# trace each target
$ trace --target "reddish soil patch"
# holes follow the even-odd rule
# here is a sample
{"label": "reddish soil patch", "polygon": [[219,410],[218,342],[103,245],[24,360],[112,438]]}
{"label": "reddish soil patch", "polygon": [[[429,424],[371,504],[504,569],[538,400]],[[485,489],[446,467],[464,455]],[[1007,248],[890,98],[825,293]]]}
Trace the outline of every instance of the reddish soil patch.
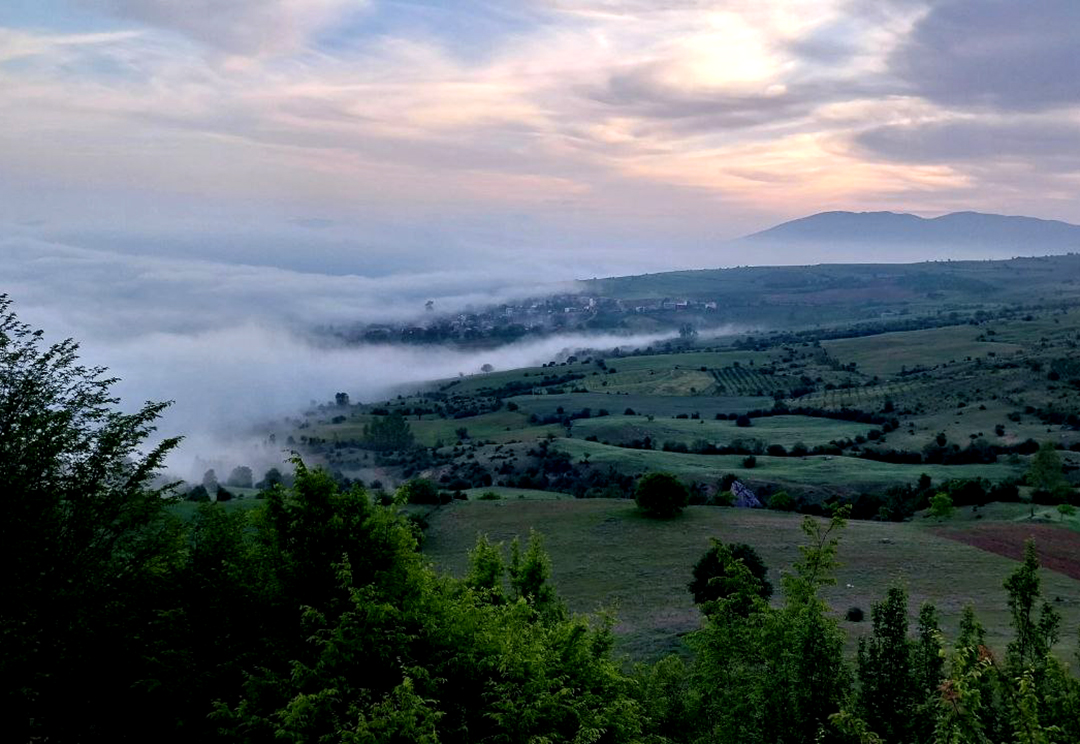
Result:
{"label": "reddish soil patch", "polygon": [[937,535],[964,543],[989,552],[1022,561],[1025,541],[1030,537],[1035,540],[1037,552],[1042,566],[1080,581],[1080,533],[1048,525],[1013,523],[990,523],[967,528],[940,527],[933,530]]}

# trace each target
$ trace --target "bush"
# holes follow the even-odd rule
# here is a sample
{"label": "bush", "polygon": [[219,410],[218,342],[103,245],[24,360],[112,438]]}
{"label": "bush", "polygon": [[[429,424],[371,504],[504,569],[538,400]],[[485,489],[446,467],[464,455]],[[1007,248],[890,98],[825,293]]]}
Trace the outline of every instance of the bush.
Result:
{"label": "bush", "polygon": [[492,491],[486,491],[479,496],[477,500],[501,500],[501,496],[497,493]]}
{"label": "bush", "polygon": [[685,485],[675,476],[669,473],[659,472],[647,474],[640,479],[635,490],[635,501],[640,509],[648,515],[654,517],[667,517],[676,515],[687,505],[689,498],[689,492]]}
{"label": "bush", "polygon": [[796,506],[795,500],[788,492],[781,490],[772,495],[768,500],[768,508],[775,510],[786,511],[793,511]]}
{"label": "bush", "polygon": [[706,503],[716,506],[732,506],[735,501],[735,497],[731,490],[725,490],[721,491],[717,491]]}
{"label": "bush", "polygon": [[736,427],[750,427],[752,424],[751,419],[745,414],[740,414],[736,419]]}
{"label": "bush", "polygon": [[850,622],[862,622],[865,616],[864,611],[859,607],[853,606],[848,608],[845,614],[845,619]]}
{"label": "bush", "polygon": [[742,460],[742,465],[744,468],[751,469],[756,466],[756,457],[753,455],[749,455]]}
{"label": "bush", "polygon": [[440,499],[439,490],[435,483],[427,479],[418,478],[408,481],[400,487],[399,492],[404,495],[404,500],[410,504],[418,504],[435,505],[440,503]]}

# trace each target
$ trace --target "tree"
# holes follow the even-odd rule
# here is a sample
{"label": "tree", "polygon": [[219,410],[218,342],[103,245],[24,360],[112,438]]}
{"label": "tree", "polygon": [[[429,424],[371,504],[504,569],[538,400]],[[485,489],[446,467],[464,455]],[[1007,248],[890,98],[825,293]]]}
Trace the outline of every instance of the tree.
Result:
{"label": "tree", "polygon": [[689,500],[689,492],[685,485],[675,476],[669,473],[659,472],[653,472],[645,475],[639,480],[635,490],[635,501],[638,507],[649,516],[656,517],[669,517],[678,514],[687,504]]}
{"label": "tree", "polygon": [[737,561],[742,563],[757,583],[759,596],[767,600],[773,594],[773,588],[767,577],[768,569],[753,547],[745,543],[737,543],[725,544],[713,538],[711,548],[703,554],[693,568],[692,573],[693,578],[688,587],[696,604],[700,605],[727,597],[734,591],[731,582],[731,564]]}
{"label": "tree", "polygon": [[253,488],[253,473],[250,467],[244,466],[238,466],[231,471],[226,481],[226,485],[230,487],[243,488]]}
{"label": "tree", "polygon": [[128,694],[132,682],[143,674],[141,649],[160,587],[156,577],[180,548],[176,525],[164,511],[172,488],[155,485],[155,476],[166,455],[180,440],[170,437],[148,446],[157,419],[168,403],[147,403],[133,413],[121,413],[111,390],[116,378],[105,377],[105,368],[79,365],[77,343],[70,338],[44,347],[43,333],[18,320],[7,295],[0,295],[0,484],[4,497],[4,516],[0,523],[0,557],[4,566],[4,600],[0,605],[0,690],[11,740],[59,740],[79,734],[84,739],[110,739],[109,727],[122,725],[103,713]]}
{"label": "tree", "polygon": [[768,508],[783,511],[793,511],[796,507],[796,503],[793,497],[784,490],[780,490],[772,495],[768,500]]}
{"label": "tree", "polygon": [[397,491],[405,503],[413,504],[436,505],[440,503],[438,486],[432,480],[421,478],[417,478],[406,482]]}
{"label": "tree", "polygon": [[1061,520],[1063,520],[1067,517],[1071,517],[1075,515],[1077,510],[1075,506],[1067,503],[1063,503],[1058,505],[1057,509],[1059,513]]}
{"label": "tree", "polygon": [[734,592],[717,602],[702,628],[688,639],[697,656],[693,670],[690,717],[698,730],[687,740],[737,744],[748,742],[799,744],[836,740],[826,736],[830,715],[838,712],[850,689],[850,675],[844,663],[844,634],[819,594],[821,588],[835,582],[833,575],[838,544],[835,532],[842,528],[847,510],[841,507],[826,528],[809,516],[802,525],[809,543],[800,547],[801,557],[783,580],[784,606],[773,608],[757,594],[757,583],[744,564],[735,561],[731,576]]}
{"label": "tree", "polygon": [[284,477],[278,468],[272,467],[264,473],[264,477],[256,486],[262,490],[270,490],[277,486],[284,485]]}
{"label": "tree", "polygon": [[350,399],[349,395],[345,392],[337,392],[335,395],[335,404],[339,407],[346,407],[349,405]]}
{"label": "tree", "polygon": [[874,605],[871,613],[873,628],[871,637],[860,639],[858,650],[859,704],[867,724],[886,741],[908,741],[917,702],[913,663],[913,645],[908,638],[908,600],[906,590],[898,585],[889,589],[885,600]]}
{"label": "tree", "polygon": [[400,411],[392,411],[387,415],[374,418],[370,424],[366,424],[363,429],[363,439],[366,447],[378,451],[387,451],[407,449],[413,445],[414,437],[409,426]]}
{"label": "tree", "polygon": [[954,510],[952,498],[946,492],[939,492],[930,499],[930,506],[929,511],[931,515],[940,519],[944,519],[950,517]]}
{"label": "tree", "polygon": [[1035,610],[1041,599],[1041,581],[1038,572],[1040,566],[1034,541],[1030,539],[1025,543],[1024,562],[1004,581],[1015,639],[1007,646],[1007,660],[1010,668],[1017,672],[1029,666],[1042,664],[1053,645],[1057,642],[1061,616],[1048,602],[1042,601],[1037,618]]}
{"label": "tree", "polygon": [[1032,459],[1026,474],[1027,483],[1039,492],[1053,493],[1061,487],[1067,485],[1063,473],[1063,467],[1061,459],[1052,442],[1046,442],[1042,443]]}
{"label": "tree", "polygon": [[209,493],[213,494],[218,490],[219,486],[215,471],[214,469],[208,469],[204,474],[202,478],[202,485],[207,491]]}

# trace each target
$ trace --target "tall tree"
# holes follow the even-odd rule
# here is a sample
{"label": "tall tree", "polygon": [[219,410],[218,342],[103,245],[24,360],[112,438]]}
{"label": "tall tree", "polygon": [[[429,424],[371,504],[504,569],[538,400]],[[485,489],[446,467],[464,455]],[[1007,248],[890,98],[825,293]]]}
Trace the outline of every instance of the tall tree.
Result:
{"label": "tall tree", "polygon": [[912,658],[912,645],[908,638],[908,601],[906,589],[894,585],[888,591],[886,598],[872,607],[873,632],[870,637],[859,641],[858,656],[859,700],[866,721],[872,730],[887,741],[909,741],[909,731],[914,721],[916,688]]}
{"label": "tall tree", "polygon": [[0,605],[0,675],[9,736],[16,740],[110,737],[117,718],[106,713],[130,692],[131,681],[140,678],[141,647],[151,620],[153,598],[161,591],[180,545],[178,528],[163,511],[171,488],[154,485],[159,466],[179,439],[171,438],[146,446],[165,403],[148,403],[133,413],[121,413],[110,390],[116,381],[99,368],[79,365],[77,343],[69,339],[45,346],[42,333],[17,319],[8,296],[0,294],[0,487],[3,491],[4,517],[0,521],[0,559],[5,571],[5,587]]}

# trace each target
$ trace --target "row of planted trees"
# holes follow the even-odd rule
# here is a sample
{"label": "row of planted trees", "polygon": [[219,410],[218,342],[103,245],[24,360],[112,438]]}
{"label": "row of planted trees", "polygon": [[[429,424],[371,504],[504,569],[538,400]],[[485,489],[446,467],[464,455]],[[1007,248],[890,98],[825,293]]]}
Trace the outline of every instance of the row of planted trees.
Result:
{"label": "row of planted trees", "polygon": [[188,524],[173,517],[151,478],[173,441],[142,451],[161,406],[149,405],[134,414],[119,414],[101,371],[78,367],[74,343],[40,349],[40,337],[18,321],[0,297],[0,479],[6,498],[0,536],[7,584],[0,600],[0,678],[6,739],[13,741],[572,742],[839,742],[1080,742],[1080,684],[1050,652],[1060,629],[1055,613],[1041,602],[1034,552],[1006,582],[1016,638],[999,661],[986,649],[977,620],[970,614],[947,656],[933,609],[923,608],[915,635],[908,634],[906,597],[896,588],[873,611],[874,631],[853,665],[845,658],[843,633],[819,591],[831,581],[842,518],[805,521],[807,542],[774,603],[766,602],[762,574],[736,555],[721,554],[705,598],[702,628],[688,639],[691,654],[631,668],[614,655],[611,619],[572,616],[551,586],[549,561],[536,538],[506,551],[481,539],[471,554],[468,576],[458,580],[435,573],[419,552],[415,533],[395,504],[380,506],[360,487],[342,491],[327,474],[297,462],[295,484],[272,490],[258,507],[245,513],[206,503]]}

